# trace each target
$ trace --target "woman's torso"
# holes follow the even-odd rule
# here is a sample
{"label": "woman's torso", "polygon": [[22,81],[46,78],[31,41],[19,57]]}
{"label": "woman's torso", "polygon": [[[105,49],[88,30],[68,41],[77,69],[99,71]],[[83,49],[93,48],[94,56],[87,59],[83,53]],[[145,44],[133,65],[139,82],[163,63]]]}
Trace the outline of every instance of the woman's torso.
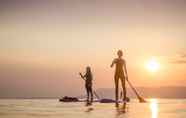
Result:
{"label": "woman's torso", "polygon": [[86,84],[92,84],[92,74],[90,73],[86,73]]}

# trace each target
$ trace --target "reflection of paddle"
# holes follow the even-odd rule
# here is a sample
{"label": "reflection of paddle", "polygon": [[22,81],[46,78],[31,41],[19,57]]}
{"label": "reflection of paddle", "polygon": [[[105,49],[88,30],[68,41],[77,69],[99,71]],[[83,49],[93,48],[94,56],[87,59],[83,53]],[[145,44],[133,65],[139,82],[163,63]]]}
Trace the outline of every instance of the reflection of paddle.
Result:
{"label": "reflection of paddle", "polygon": [[136,90],[132,85],[128,79],[127,81],[129,85],[132,89],[136,95],[139,100],[140,103],[143,103],[147,101],[139,95]]}
{"label": "reflection of paddle", "polygon": [[[94,89],[93,92],[97,99],[99,100],[100,98]],[[79,73],[82,79],[85,81],[85,80],[82,74],[80,73]]]}

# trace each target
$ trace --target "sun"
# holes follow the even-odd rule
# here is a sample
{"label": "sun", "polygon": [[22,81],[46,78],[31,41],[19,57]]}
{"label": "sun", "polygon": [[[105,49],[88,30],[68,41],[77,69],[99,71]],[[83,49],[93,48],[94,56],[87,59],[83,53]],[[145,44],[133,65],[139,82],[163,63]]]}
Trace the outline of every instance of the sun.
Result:
{"label": "sun", "polygon": [[148,60],[146,64],[147,71],[148,70],[151,72],[156,72],[159,68],[160,65],[159,64],[156,59],[152,58]]}

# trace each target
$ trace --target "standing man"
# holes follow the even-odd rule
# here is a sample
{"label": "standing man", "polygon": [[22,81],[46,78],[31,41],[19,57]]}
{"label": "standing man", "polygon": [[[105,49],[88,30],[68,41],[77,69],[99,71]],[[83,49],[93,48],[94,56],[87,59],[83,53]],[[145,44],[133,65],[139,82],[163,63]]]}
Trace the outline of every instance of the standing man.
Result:
{"label": "standing man", "polygon": [[114,77],[115,81],[115,96],[116,102],[116,106],[117,108],[119,104],[118,103],[118,96],[119,92],[118,94],[119,84],[119,80],[120,78],[123,90],[123,100],[125,103],[126,99],[126,90],[125,83],[125,79],[128,80],[128,77],[126,65],[126,61],[122,58],[123,54],[122,50],[118,50],[117,55],[119,56],[113,60],[111,66],[110,64],[111,69],[114,65],[116,66],[115,69],[115,73]]}

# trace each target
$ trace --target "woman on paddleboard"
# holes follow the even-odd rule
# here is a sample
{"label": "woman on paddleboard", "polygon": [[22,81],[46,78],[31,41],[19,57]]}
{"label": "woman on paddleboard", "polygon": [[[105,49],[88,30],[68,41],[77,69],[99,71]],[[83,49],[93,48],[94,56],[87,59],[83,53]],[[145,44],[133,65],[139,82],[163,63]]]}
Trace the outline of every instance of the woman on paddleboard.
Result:
{"label": "woman on paddleboard", "polygon": [[93,101],[93,97],[92,82],[92,78],[93,80],[91,69],[88,65],[86,68],[86,72],[85,75],[83,75],[80,73],[79,73],[81,77],[85,80],[85,86],[87,94],[87,105],[91,105]]}

